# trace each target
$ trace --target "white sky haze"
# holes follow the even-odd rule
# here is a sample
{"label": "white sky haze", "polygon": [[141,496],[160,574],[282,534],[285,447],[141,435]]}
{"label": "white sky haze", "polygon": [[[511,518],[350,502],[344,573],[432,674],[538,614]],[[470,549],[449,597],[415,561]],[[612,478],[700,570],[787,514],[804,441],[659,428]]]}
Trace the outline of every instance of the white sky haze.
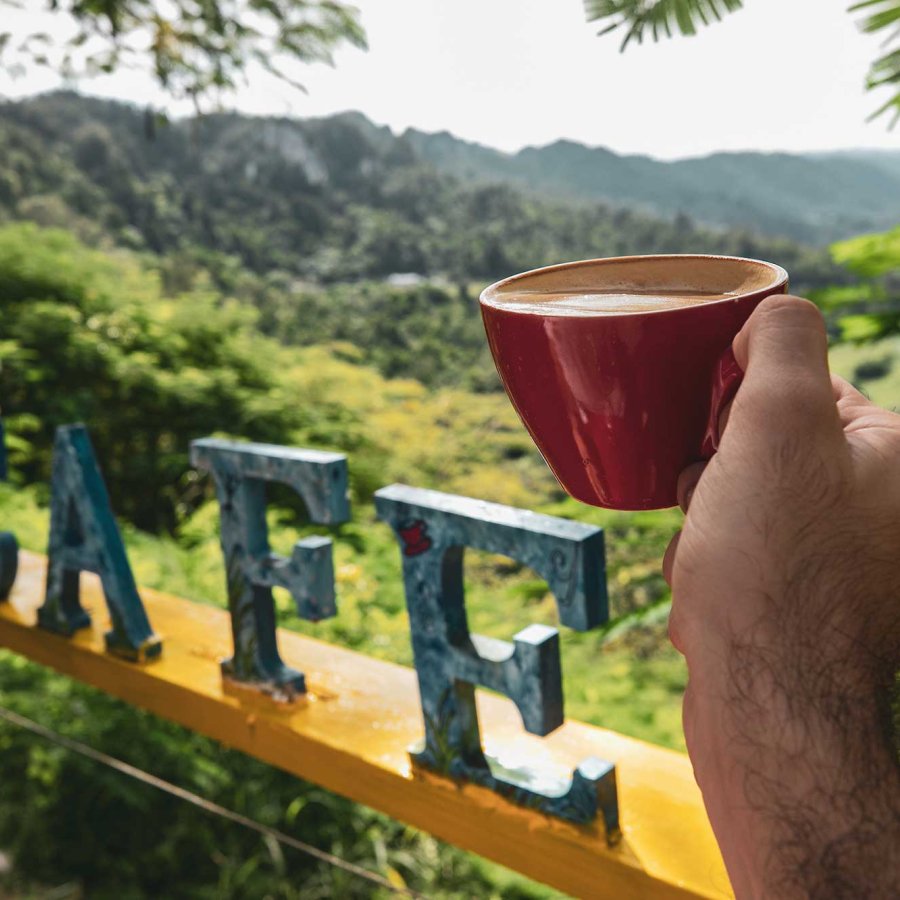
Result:
{"label": "white sky haze", "polygon": [[[900,126],[890,133],[886,117],[867,124],[866,117],[878,104],[878,95],[863,91],[865,72],[879,50],[878,40],[861,33],[846,9],[850,0],[745,0],[745,8],[692,38],[677,38],[618,51],[619,35],[596,38],[596,26],[586,23],[580,0],[356,0],[371,44],[368,53],[349,48],[338,52],[336,67],[298,67],[295,74],[310,90],[305,96],[261,73],[251,73],[251,85],[227,103],[245,112],[305,116],[355,109],[399,132],[410,125],[427,131],[448,130],[457,136],[510,151],[562,138],[665,158],[739,149],[806,151],[864,147],[900,148]],[[186,111],[169,103],[145,73],[121,72],[113,76],[79,83],[86,92]],[[0,8],[0,30],[65,32],[64,20],[41,12],[40,0],[25,0],[34,12]],[[59,86],[59,79],[50,72],[30,72],[27,78],[13,81],[0,74],[0,93],[14,97]]]}

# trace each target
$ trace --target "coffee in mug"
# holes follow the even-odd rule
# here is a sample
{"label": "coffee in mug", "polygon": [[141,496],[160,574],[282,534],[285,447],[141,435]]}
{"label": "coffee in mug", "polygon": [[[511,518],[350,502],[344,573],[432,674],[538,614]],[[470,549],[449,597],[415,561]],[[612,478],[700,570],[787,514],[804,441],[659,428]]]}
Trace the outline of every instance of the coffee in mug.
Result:
{"label": "coffee in mug", "polygon": [[525,272],[491,285],[480,295],[481,310],[492,354],[508,395],[551,469],[569,495],[589,504],[623,510],[656,509],[675,505],[678,473],[690,463],[708,457],[716,445],[718,412],[736,389],[741,374],[730,351],[731,342],[757,304],[768,295],[787,291],[788,273],[774,264],[735,257],[672,255],[589,260]]}

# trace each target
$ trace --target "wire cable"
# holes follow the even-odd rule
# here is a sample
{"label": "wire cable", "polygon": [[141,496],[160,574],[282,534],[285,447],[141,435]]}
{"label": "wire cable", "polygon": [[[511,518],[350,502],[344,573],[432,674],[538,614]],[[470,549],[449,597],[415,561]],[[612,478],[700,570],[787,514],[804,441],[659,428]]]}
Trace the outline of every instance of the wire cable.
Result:
{"label": "wire cable", "polygon": [[235,823],[288,847],[375,884],[395,894],[426,900],[423,895],[409,888],[397,886],[378,874],[311,845],[241,814],[228,809],[201,796],[73,739],[60,734],[26,717],[0,706],[0,718],[71,752],[103,765],[129,777],[189,803],[207,812]]}

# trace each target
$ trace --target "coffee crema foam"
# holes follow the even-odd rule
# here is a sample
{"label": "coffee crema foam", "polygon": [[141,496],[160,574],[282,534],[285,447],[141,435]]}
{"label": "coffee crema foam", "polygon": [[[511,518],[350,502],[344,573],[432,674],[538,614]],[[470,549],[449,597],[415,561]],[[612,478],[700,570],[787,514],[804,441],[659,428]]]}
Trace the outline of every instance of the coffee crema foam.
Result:
{"label": "coffee crema foam", "polygon": [[669,310],[676,308],[695,306],[730,298],[739,294],[688,290],[670,291],[659,290],[646,292],[602,291],[587,293],[540,291],[521,291],[495,294],[487,302],[491,305],[508,311],[539,315],[588,317]]}

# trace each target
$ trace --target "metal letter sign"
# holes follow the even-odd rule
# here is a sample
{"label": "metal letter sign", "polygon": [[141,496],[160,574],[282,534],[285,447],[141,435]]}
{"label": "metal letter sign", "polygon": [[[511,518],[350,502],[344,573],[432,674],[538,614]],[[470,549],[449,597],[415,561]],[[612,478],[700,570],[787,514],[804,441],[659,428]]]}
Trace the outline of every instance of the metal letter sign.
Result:
{"label": "metal letter sign", "polygon": [[[10,532],[2,531],[0,535],[0,602],[7,598],[16,578],[18,565],[18,545],[15,535]],[[0,420],[0,481],[5,481],[7,477],[7,464],[5,440],[5,432],[2,420]]]}
{"label": "metal letter sign", "polygon": [[16,579],[18,565],[18,544],[15,535],[11,532],[2,531],[0,535],[0,601],[6,600]]}
{"label": "metal letter sign", "polygon": [[159,656],[162,646],[159,637],[154,634],[138,592],[87,431],[82,424],[58,427],[54,446],[51,485],[51,513],[45,602],[38,612],[38,624],[45,629],[67,635],[90,624],[90,616],[81,606],[79,595],[80,572],[84,570],[99,574],[113,628],[105,635],[107,650],[137,662]]}
{"label": "metal letter sign", "polygon": [[313,622],[336,614],[331,540],[323,537],[309,537],[296,542],[289,560],[270,552],[266,515],[265,482],[279,482],[291,487],[303,500],[313,523],[334,524],[349,520],[347,459],[342,454],[206,438],[191,443],[191,464],[212,473],[220,506],[222,547],[225,560],[228,597],[234,643],[234,657],[223,663],[223,674],[235,681],[251,685],[280,698],[290,698],[296,693],[305,691],[304,675],[284,665],[278,651],[272,586],[287,588],[296,603],[298,615]]}
{"label": "metal letter sign", "polygon": [[576,822],[589,822],[601,812],[610,843],[618,838],[618,807],[614,765],[594,758],[583,761],[567,784],[543,794],[534,789],[535,773],[520,773],[516,778],[486,757],[482,749],[475,700],[476,684],[504,693],[517,705],[527,731],[544,736],[563,723],[563,700],[558,631],[547,626],[531,625],[514,636],[513,644],[469,633],[463,588],[463,553],[467,546],[510,557],[543,575],[555,597],[561,623],[583,632],[608,619],[603,532],[600,528],[457,496],[394,484],[375,492],[377,515],[394,529],[400,540],[407,605],[425,725],[424,747],[412,753],[415,762],[449,775],[487,786],[515,801]]}

